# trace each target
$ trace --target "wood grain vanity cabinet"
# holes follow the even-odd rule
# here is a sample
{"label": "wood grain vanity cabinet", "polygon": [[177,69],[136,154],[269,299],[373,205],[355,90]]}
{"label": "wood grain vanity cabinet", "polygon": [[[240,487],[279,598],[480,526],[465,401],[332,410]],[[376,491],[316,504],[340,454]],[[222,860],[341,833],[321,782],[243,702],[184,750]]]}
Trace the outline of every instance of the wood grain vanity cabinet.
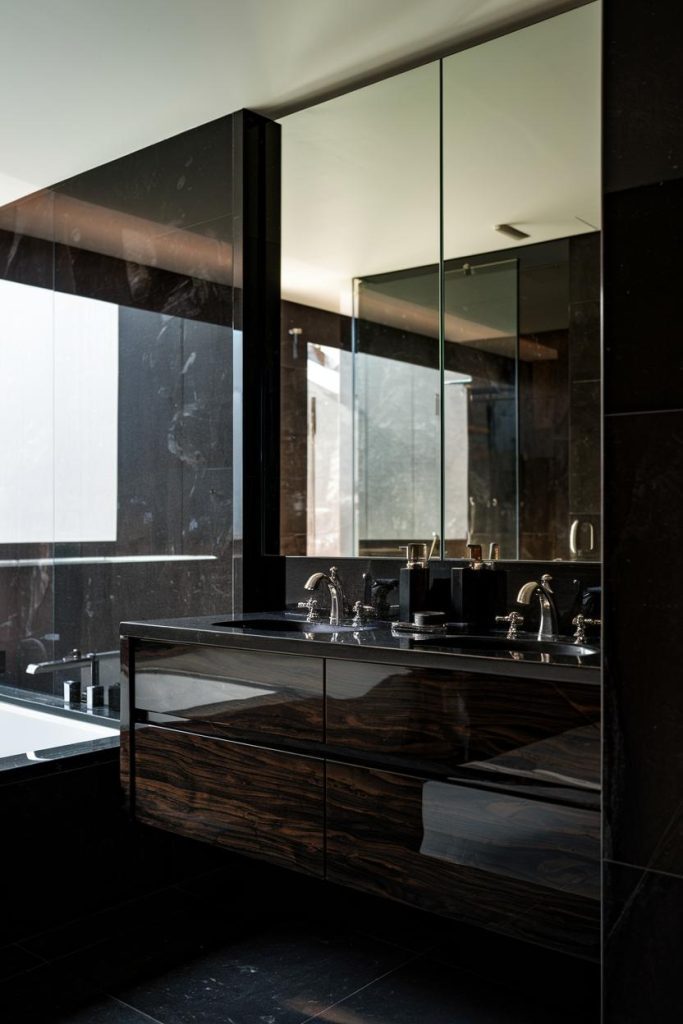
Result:
{"label": "wood grain vanity cabinet", "polygon": [[536,673],[505,675],[446,656],[433,667],[405,658],[398,664],[342,656],[325,657],[133,638],[124,641],[123,776],[137,820],[439,913],[582,956],[597,957],[599,936],[600,768],[600,688],[575,672],[545,679]]}
{"label": "wood grain vanity cabinet", "polygon": [[135,707],[146,714],[147,720],[209,734],[242,741],[315,743],[323,741],[323,658],[291,656],[199,645],[138,642],[135,646]]}
{"label": "wood grain vanity cabinet", "polygon": [[129,794],[132,812],[137,820],[319,876],[323,874],[324,767],[322,757],[309,756],[310,749],[323,741],[323,659],[226,649],[208,645],[170,644],[139,640],[123,642],[122,777]]}
{"label": "wood grain vanity cabinet", "polygon": [[320,876],[323,872],[323,766],[321,760],[275,750],[151,726],[142,725],[135,732],[135,814],[142,822]]}

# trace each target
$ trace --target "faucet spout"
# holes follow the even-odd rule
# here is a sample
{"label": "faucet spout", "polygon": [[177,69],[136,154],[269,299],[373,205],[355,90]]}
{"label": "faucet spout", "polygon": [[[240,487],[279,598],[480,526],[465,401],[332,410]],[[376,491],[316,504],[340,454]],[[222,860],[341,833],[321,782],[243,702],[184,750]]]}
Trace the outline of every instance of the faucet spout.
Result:
{"label": "faucet spout", "polygon": [[98,664],[97,655],[93,653],[82,655],[79,649],[74,649],[70,654],[60,659],[28,664],[25,670],[28,675],[39,675],[70,668],[85,668],[90,670],[93,683],[97,681]]}
{"label": "faucet spout", "polygon": [[314,591],[322,581],[326,581],[330,594],[330,616],[329,620],[331,625],[340,625],[346,610],[346,599],[342,582],[338,575],[337,567],[333,566],[328,573],[318,572],[311,575],[304,585],[305,590]]}
{"label": "faucet spout", "polygon": [[555,639],[558,634],[558,613],[556,601],[550,583],[552,579],[551,575],[544,574],[539,581],[530,581],[521,587],[517,596],[517,603],[529,606],[534,597],[538,597],[540,608],[540,622],[537,636],[539,640]]}

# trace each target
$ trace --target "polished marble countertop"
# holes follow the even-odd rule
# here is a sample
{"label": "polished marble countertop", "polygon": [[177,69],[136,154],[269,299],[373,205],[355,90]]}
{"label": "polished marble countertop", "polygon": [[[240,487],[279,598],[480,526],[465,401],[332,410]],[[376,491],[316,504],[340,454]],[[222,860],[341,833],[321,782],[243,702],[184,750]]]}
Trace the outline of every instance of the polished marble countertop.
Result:
{"label": "polished marble countertop", "polygon": [[323,657],[466,671],[511,677],[540,678],[597,685],[601,678],[599,654],[584,658],[527,651],[489,650],[460,652],[439,641],[440,637],[431,635],[427,641],[393,631],[389,622],[372,623],[355,630],[348,623],[336,631],[291,632],[287,630],[258,628],[259,621],[287,620],[303,624],[306,620],[302,614],[278,611],[254,614],[213,616],[123,622],[120,629],[122,637],[180,643],[207,644],[237,649]]}

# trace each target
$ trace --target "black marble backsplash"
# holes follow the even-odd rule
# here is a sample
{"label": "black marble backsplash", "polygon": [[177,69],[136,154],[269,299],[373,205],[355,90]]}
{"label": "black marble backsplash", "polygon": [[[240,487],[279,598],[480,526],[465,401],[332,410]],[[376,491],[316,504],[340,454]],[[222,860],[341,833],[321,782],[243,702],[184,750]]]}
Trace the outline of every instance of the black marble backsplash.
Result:
{"label": "black marble backsplash", "polygon": [[[517,608],[516,597],[521,586],[531,580],[538,580],[546,572],[554,578],[552,584],[558,605],[561,632],[569,636],[573,631],[571,620],[580,608],[582,594],[591,588],[594,613],[599,614],[599,595],[594,592],[600,585],[600,565],[596,563],[545,563],[502,560],[496,563],[496,571],[504,572],[506,579],[506,602],[501,614]],[[296,607],[298,602],[307,600],[312,595],[304,589],[304,583],[313,572],[328,571],[332,564],[337,566],[350,604],[363,599],[363,574],[368,572],[375,578],[398,578],[399,570],[406,562],[401,559],[330,558],[291,557],[286,559],[286,574],[287,578],[286,601],[288,607]],[[459,559],[445,562],[433,561],[430,565],[433,576],[449,576],[451,567],[467,564]],[[524,629],[533,630],[538,627],[538,612],[535,603],[525,611]],[[315,595],[322,608],[329,604],[326,588],[322,587]],[[398,588],[389,594],[388,601],[394,604],[398,604]]]}

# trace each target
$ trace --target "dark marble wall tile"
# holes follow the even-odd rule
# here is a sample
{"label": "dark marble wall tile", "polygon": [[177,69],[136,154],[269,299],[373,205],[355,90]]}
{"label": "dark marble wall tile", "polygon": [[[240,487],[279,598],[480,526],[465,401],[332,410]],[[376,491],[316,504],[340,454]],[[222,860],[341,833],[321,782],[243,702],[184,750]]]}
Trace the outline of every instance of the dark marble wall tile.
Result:
{"label": "dark marble wall tile", "polygon": [[[232,610],[231,550],[215,553],[215,560],[191,562],[141,562],[84,566],[58,566],[55,570],[55,632],[59,636],[58,654],[77,646],[87,650],[110,650],[118,648],[120,622],[126,620],[143,620],[161,617],[180,617],[198,614],[230,614]],[[59,681],[55,679],[54,692],[59,693]],[[44,676],[37,679],[51,680],[52,676]]]}
{"label": "dark marble wall tile", "polygon": [[569,306],[586,302],[599,302],[601,295],[601,269],[600,265],[601,253],[601,233],[597,231],[572,236],[568,241],[569,249]]}
{"label": "dark marble wall tile", "polygon": [[63,196],[133,218],[139,218],[145,222],[144,231],[146,235],[163,233],[173,228],[187,227],[214,220],[232,213],[233,149],[232,116],[226,116],[177,135],[61,182],[55,189]]}
{"label": "dark marble wall tile", "polygon": [[[569,375],[572,382],[600,380],[601,375],[600,300],[578,301],[570,305],[570,314]],[[599,421],[599,404],[596,409],[596,422]]]}
{"label": "dark marble wall tile", "polygon": [[[283,555],[305,555],[307,548],[308,450],[308,394],[307,353],[309,344],[324,344],[342,348],[342,318],[331,313],[283,301],[281,311],[280,345],[281,359],[280,403],[280,457],[281,469],[280,492],[280,550]],[[301,334],[290,334],[293,329]]]}
{"label": "dark marble wall tile", "polygon": [[230,469],[232,462],[233,427],[232,418],[233,365],[232,332],[231,326],[211,325],[186,318],[183,322],[182,353],[183,446],[187,456],[200,466],[215,469]]}
{"label": "dark marble wall tile", "polygon": [[[30,663],[48,659],[54,656],[54,569],[49,563],[41,566],[19,566],[11,568],[0,568],[0,650],[4,652],[2,681],[9,685],[16,685],[19,680],[23,680],[26,666]],[[52,684],[49,676],[35,676],[31,681],[31,688],[51,693]],[[45,545],[39,557],[50,559],[53,555],[53,545]]]}
{"label": "dark marble wall tile", "polygon": [[606,225],[604,245],[605,333],[604,367],[605,377],[605,413],[683,408],[683,351],[677,326],[680,320],[680,286],[679,263],[683,240],[683,225],[679,214],[683,203],[683,179],[607,195],[604,210]]}
{"label": "dark marble wall tile", "polygon": [[222,468],[201,467],[191,474],[186,473],[183,477],[182,508],[182,550],[185,555],[212,555],[225,559],[231,555],[233,512],[232,467]]}
{"label": "dark marble wall tile", "polygon": [[604,187],[607,192],[681,177],[683,172],[683,111],[681,100],[683,93],[683,63],[680,58],[681,15],[679,8],[653,0],[618,0],[604,5],[604,119],[603,140],[604,162]]}
{"label": "dark marble wall tile", "polygon": [[52,258],[53,252],[52,242],[0,229],[0,277],[5,280],[43,288],[52,288],[53,274]]}
{"label": "dark marble wall tile", "polygon": [[604,871],[605,966],[604,971],[604,1024],[669,1024],[680,1019],[683,1011],[680,970],[683,959],[683,878],[633,868],[606,861]]}
{"label": "dark marble wall tile", "polygon": [[54,195],[49,189],[34,194],[22,200],[0,207],[0,278],[38,287],[53,288],[54,205]]}
{"label": "dark marble wall tile", "polygon": [[182,552],[181,533],[182,478],[185,466],[194,456],[187,456],[184,449],[183,426],[184,419],[182,321],[177,318],[125,308],[119,310],[118,504],[116,549],[127,555],[177,553]]}
{"label": "dark marble wall tile", "polygon": [[600,475],[601,463],[600,380],[580,382],[574,382],[570,385],[569,462],[569,510],[571,518],[593,516],[598,520],[595,535],[596,546],[592,557],[599,557],[599,522],[601,495],[601,480]]}
{"label": "dark marble wall tile", "polygon": [[519,363],[519,528],[521,557],[548,559],[568,557],[568,505],[569,411],[568,366],[568,339],[566,329],[534,336],[539,342],[556,353],[555,359],[524,360]]}
{"label": "dark marble wall tile", "polygon": [[605,707],[606,855],[627,863],[683,873],[683,689],[680,682],[680,625],[683,609],[679,552],[683,549],[683,412],[606,417],[604,470],[607,490],[605,506]]}
{"label": "dark marble wall tile", "polygon": [[281,341],[284,346],[286,340],[291,347],[292,340],[288,333],[291,328],[301,328],[303,333],[300,337],[299,345],[308,343],[340,348],[351,352],[351,318],[324,310],[284,300],[281,305]]}
{"label": "dark marble wall tile", "polygon": [[57,245],[55,252],[55,288],[59,291],[168,315],[204,320],[219,324],[230,324],[232,315],[232,290],[220,279],[232,272],[232,252],[227,243],[211,245],[211,251],[195,258],[195,254],[182,252],[177,260],[167,257],[166,262],[179,269],[169,270],[157,264],[159,249],[170,244],[169,235],[153,242],[154,252],[147,254],[145,263],[138,259],[120,258],[72,245]]}

